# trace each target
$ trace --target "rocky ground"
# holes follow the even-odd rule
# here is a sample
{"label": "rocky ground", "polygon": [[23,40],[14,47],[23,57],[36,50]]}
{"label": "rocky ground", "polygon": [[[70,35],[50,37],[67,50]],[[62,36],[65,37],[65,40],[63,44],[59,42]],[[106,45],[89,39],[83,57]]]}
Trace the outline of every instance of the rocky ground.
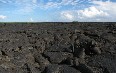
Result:
{"label": "rocky ground", "polygon": [[74,23],[0,23],[0,73],[116,73],[116,23],[76,23],[72,22]]}

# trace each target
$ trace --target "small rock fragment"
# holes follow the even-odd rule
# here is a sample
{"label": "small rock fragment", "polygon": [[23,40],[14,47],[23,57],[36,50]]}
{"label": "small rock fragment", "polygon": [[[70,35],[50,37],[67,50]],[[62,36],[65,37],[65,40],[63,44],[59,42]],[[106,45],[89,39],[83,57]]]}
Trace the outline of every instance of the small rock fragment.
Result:
{"label": "small rock fragment", "polygon": [[100,51],[99,47],[95,47],[93,48],[93,52],[95,52],[97,54],[101,54],[101,49]]}
{"label": "small rock fragment", "polygon": [[66,62],[67,65],[73,65],[73,59],[71,58],[67,58],[65,62]]}
{"label": "small rock fragment", "polygon": [[74,66],[78,66],[79,65],[79,61],[78,58],[75,57],[73,61]]}
{"label": "small rock fragment", "polygon": [[22,68],[25,73],[31,73],[31,71],[27,63],[25,63]]}
{"label": "small rock fragment", "polygon": [[79,48],[81,49],[77,50],[77,53],[75,50],[75,56],[79,58],[85,58],[85,49],[83,48]]}
{"label": "small rock fragment", "polygon": [[60,65],[55,64],[47,66],[46,71],[46,73],[81,73],[81,72],[72,67],[70,67],[66,65]]}
{"label": "small rock fragment", "polygon": [[72,57],[74,56],[70,53],[64,52],[46,52],[44,53],[46,57],[48,57],[51,63],[58,63],[62,62],[62,61],[67,59],[68,57]]}
{"label": "small rock fragment", "polygon": [[81,65],[77,66],[77,69],[83,73],[94,73],[91,68],[84,64],[79,64]]}
{"label": "small rock fragment", "polygon": [[59,68],[60,66],[56,64],[52,64],[52,65],[47,66],[45,70],[45,73],[60,73],[59,70]]}
{"label": "small rock fragment", "polygon": [[39,68],[42,72],[44,70],[46,66],[47,66],[51,63],[49,61],[40,54],[36,55],[34,55],[35,61],[36,62],[40,65],[40,68]]}
{"label": "small rock fragment", "polygon": [[65,65],[61,65],[60,69],[60,73],[82,73],[80,71],[75,69],[75,68]]}

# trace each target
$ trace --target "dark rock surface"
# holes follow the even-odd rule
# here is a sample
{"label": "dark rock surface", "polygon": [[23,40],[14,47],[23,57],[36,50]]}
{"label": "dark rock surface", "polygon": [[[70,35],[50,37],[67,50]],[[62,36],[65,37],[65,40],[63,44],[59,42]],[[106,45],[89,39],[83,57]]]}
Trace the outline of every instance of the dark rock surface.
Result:
{"label": "dark rock surface", "polygon": [[0,73],[116,73],[116,27],[116,23],[81,23],[57,23],[53,22],[55,23],[0,23]]}
{"label": "dark rock surface", "polygon": [[46,67],[46,73],[82,73],[80,71],[75,69],[75,68],[65,65],[50,65]]}

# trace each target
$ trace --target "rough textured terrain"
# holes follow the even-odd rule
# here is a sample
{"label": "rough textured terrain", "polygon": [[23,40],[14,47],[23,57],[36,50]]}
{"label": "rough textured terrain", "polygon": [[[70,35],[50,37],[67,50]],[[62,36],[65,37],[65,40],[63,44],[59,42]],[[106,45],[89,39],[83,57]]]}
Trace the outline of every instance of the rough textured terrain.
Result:
{"label": "rough textured terrain", "polygon": [[74,23],[0,23],[0,73],[116,73],[116,23],[76,23],[72,22]]}

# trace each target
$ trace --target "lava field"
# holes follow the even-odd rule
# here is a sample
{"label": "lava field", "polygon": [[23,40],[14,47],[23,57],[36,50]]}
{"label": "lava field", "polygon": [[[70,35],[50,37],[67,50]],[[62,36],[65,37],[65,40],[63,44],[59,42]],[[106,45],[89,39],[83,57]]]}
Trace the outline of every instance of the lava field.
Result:
{"label": "lava field", "polygon": [[116,23],[106,22],[57,22],[53,22],[49,23],[45,22],[46,23],[0,23],[0,73],[116,73]]}

